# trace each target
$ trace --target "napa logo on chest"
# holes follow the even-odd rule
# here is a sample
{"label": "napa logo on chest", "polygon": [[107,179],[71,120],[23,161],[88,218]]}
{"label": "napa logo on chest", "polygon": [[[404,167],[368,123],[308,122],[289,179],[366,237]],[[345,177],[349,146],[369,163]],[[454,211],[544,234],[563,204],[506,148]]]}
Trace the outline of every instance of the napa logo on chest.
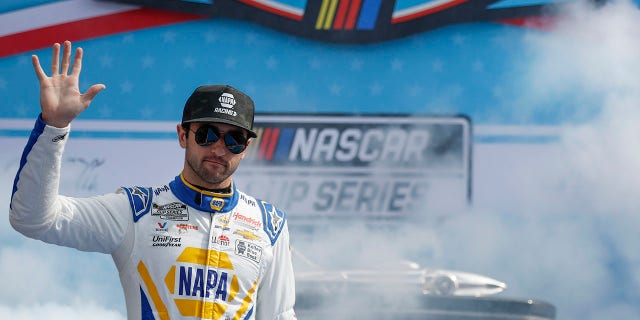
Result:
{"label": "napa logo on chest", "polygon": [[164,279],[168,291],[173,295],[175,303],[183,316],[188,317],[204,317],[203,310],[208,310],[214,314],[216,319],[223,315],[227,305],[235,299],[245,299],[239,293],[240,288],[238,278],[235,273],[235,269],[227,253],[219,251],[188,247],[177,257],[175,265],[171,266]]}

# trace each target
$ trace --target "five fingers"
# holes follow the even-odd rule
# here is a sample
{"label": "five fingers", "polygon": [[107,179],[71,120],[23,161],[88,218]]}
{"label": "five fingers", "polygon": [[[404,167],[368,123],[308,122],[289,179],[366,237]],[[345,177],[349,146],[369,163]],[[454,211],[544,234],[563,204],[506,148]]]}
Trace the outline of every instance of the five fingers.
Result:
{"label": "five fingers", "polygon": [[102,84],[97,84],[92,86],[83,94],[83,98],[84,102],[88,105],[94,98],[99,92],[106,88],[106,86]]}
{"label": "five fingers", "polygon": [[[70,67],[71,69],[71,76],[78,78],[81,72],[82,66],[83,51],[81,47],[76,48],[73,64],[71,64],[71,50],[72,46],[70,41],[65,41],[63,44],[62,60],[60,62],[60,52],[61,46],[59,43],[55,43],[52,47],[51,78],[58,75],[68,75]],[[37,55],[32,55],[32,63],[37,77],[41,84],[49,78],[41,65]],[[81,98],[87,104],[89,104],[97,94],[105,88],[105,85],[101,84],[97,84],[90,87]]]}
{"label": "five fingers", "polygon": [[53,46],[52,50],[51,71],[51,76],[58,74],[59,68],[59,64],[60,44],[56,42]]}
{"label": "five fingers", "polygon": [[[82,66],[82,48],[77,48],[76,50],[73,65],[71,65],[71,45],[70,41],[64,41],[63,48],[62,64],[60,67],[60,49],[61,45],[59,43],[55,43],[52,48],[51,76],[54,76],[58,74],[65,75],[69,74],[69,68],[71,67],[72,76],[79,76]],[[32,63],[39,80],[46,78],[46,74],[42,68],[36,55],[32,55]]]}
{"label": "five fingers", "polygon": [[71,45],[69,41],[65,41],[64,44],[63,54],[62,63],[62,68],[60,74],[65,75],[67,75],[69,70],[70,62],[71,49]]}
{"label": "five fingers", "polygon": [[37,76],[39,81],[42,82],[45,78],[46,80],[47,76],[41,66],[38,58],[37,55],[32,55],[32,63]]}

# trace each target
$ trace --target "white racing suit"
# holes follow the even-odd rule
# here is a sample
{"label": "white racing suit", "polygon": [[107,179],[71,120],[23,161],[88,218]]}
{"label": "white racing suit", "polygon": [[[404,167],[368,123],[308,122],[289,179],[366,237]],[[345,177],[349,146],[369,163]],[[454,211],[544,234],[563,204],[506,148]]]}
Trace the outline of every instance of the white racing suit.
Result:
{"label": "white racing suit", "polygon": [[128,319],[243,319],[274,320],[295,319],[294,307],[295,295],[288,229],[285,214],[272,205],[242,193],[233,183],[231,194],[218,194],[201,190],[189,184],[179,176],[168,184],[157,187],[124,187],[115,193],[86,198],[75,198],[58,195],[61,161],[70,128],[57,128],[46,125],[39,117],[22,156],[20,166],[14,183],[10,208],[10,222],[15,229],[27,236],[50,243],[74,248],[111,254],[119,272],[120,280],[125,294]]}

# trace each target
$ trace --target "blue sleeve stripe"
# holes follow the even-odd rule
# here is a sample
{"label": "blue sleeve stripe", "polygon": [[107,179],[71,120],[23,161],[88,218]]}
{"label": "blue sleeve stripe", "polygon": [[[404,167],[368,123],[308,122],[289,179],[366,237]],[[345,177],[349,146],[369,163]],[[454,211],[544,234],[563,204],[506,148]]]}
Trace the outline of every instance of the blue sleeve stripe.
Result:
{"label": "blue sleeve stripe", "polygon": [[15,193],[17,190],[17,186],[20,174],[25,165],[26,165],[27,157],[30,152],[40,136],[43,132],[46,125],[42,119],[40,114],[37,119],[29,137],[29,139],[23,151],[20,162],[19,167],[14,180],[10,204],[10,210],[11,208],[11,202]]}

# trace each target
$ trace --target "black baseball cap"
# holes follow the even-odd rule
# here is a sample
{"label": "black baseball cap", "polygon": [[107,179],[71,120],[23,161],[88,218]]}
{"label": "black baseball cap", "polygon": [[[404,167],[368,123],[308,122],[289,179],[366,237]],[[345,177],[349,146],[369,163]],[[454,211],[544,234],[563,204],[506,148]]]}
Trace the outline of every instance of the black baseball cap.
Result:
{"label": "black baseball cap", "polygon": [[253,130],[254,116],[254,104],[251,98],[247,95],[234,87],[227,85],[204,85],[195,89],[195,90],[187,100],[183,111],[182,124],[194,122],[211,122],[224,123],[240,127],[248,131],[250,139],[258,136]]}

